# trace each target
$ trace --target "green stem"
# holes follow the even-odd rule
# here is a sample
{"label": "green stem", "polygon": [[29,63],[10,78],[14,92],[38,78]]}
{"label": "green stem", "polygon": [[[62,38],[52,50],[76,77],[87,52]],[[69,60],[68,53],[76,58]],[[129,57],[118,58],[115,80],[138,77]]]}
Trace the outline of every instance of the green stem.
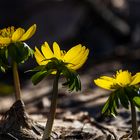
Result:
{"label": "green stem", "polygon": [[18,70],[17,64],[14,60],[13,65],[13,77],[14,81],[15,93],[15,97],[16,101],[19,100],[21,100],[21,95],[20,84]]}
{"label": "green stem", "polygon": [[51,133],[54,120],[55,116],[56,109],[57,105],[57,101],[58,89],[58,82],[60,74],[58,71],[54,80],[53,87],[52,96],[50,110],[48,118],[45,129],[44,131],[42,140],[49,140],[50,138]]}
{"label": "green stem", "polygon": [[138,129],[136,117],[136,111],[135,106],[133,102],[134,101],[130,101],[131,107],[131,113],[132,121],[131,119],[132,123],[132,140],[138,140]]}

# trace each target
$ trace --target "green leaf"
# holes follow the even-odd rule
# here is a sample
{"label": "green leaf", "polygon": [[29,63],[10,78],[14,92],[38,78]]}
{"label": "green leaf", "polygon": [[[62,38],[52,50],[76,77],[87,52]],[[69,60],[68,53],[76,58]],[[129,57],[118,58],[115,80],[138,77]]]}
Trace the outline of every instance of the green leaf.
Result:
{"label": "green leaf", "polygon": [[76,75],[75,81],[76,91],[81,90],[81,85],[80,76],[78,75]]}
{"label": "green leaf", "polygon": [[9,65],[7,55],[6,57],[7,48],[2,48],[4,49],[0,49],[0,71],[5,72]]}
{"label": "green leaf", "polygon": [[8,64],[8,61],[6,55],[6,50],[8,49],[4,48],[6,49],[0,49],[0,59],[3,63]]}
{"label": "green leaf", "polygon": [[42,65],[38,66],[34,68],[32,70],[28,70],[25,72],[35,72],[42,71],[46,71],[46,65]]}
{"label": "green leaf", "polygon": [[135,96],[139,96],[138,93],[138,89],[140,89],[134,86],[130,86],[125,88],[124,89],[124,90],[128,97],[129,101],[131,101]]}
{"label": "green leaf", "polygon": [[138,96],[137,96],[133,98],[133,101],[136,107],[140,109],[140,97]]}
{"label": "green leaf", "polygon": [[31,77],[31,79],[34,85],[38,84],[42,79],[50,74],[51,74],[52,70],[48,71],[40,71],[35,74]]}
{"label": "green leaf", "polygon": [[109,97],[106,102],[102,109],[102,114],[106,114],[104,113],[107,112],[108,108],[109,108],[110,100],[111,97]]}
{"label": "green leaf", "polygon": [[29,71],[40,71],[36,73],[32,78],[33,83],[35,84],[39,82],[43,79],[45,74],[49,74],[48,75],[55,71],[59,72],[62,75],[66,78],[66,82],[62,84],[65,86],[68,86],[70,91],[77,90],[75,91],[81,90],[81,83],[80,78],[77,72],[68,68],[67,65],[69,63],[62,62],[64,61],[59,60],[56,58],[52,58],[50,59],[46,59],[50,61],[45,65],[43,66],[39,66]]}
{"label": "green leaf", "polygon": [[74,90],[78,91],[81,90],[81,83],[80,78],[76,71],[68,69],[66,66],[65,69],[64,67],[62,73],[66,78],[66,82],[62,84],[64,85],[62,86],[68,86],[69,87],[69,91],[73,91]]}
{"label": "green leaf", "polygon": [[115,107],[118,108],[119,108],[119,99],[117,93],[114,94],[116,94],[115,103]]}
{"label": "green leaf", "polygon": [[103,108],[102,109],[102,114],[105,115],[110,116],[108,115],[116,116],[117,114],[116,108],[119,107],[118,98],[116,92],[112,92],[105,104]]}
{"label": "green leaf", "polygon": [[28,57],[33,55],[33,51],[27,44],[19,42],[20,43],[13,43],[8,46],[8,56],[10,56],[12,60],[13,60],[18,63],[24,63],[28,58]]}
{"label": "green leaf", "polygon": [[120,102],[124,108],[128,109],[129,107],[129,100],[127,94],[123,88],[121,89],[120,89],[117,91],[118,97],[120,101]]}

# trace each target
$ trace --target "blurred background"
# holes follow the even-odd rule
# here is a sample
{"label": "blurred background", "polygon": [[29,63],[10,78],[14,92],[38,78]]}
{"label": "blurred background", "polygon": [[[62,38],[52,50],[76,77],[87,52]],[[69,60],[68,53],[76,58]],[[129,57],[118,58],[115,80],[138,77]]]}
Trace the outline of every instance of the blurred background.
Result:
{"label": "blurred background", "polygon": [[[40,47],[45,41],[49,41],[50,45],[55,41],[59,43],[62,48],[67,49],[79,43],[80,43],[90,48],[90,59],[92,59],[91,63],[110,58],[115,57],[120,57],[129,55],[131,53],[130,57],[139,57],[139,53],[140,31],[140,11],[139,13],[140,1],[138,0],[76,0],[20,0],[15,0],[11,1],[7,0],[1,0],[0,17],[0,29],[12,25],[18,27],[20,26],[26,29],[28,29],[32,24],[37,23],[37,33],[27,42],[33,49],[35,46]],[[132,51],[137,50],[136,53]]]}
{"label": "blurred background", "polygon": [[128,55],[130,49],[132,54],[131,53],[130,57],[138,57],[138,50],[136,54],[132,53],[134,50],[139,49],[140,35],[140,11],[139,13],[140,1],[138,0],[76,0],[23,0],[17,1],[19,0],[8,1],[10,0],[1,0],[0,17],[0,29],[12,25],[18,27],[20,26],[26,29],[28,29],[32,24],[37,23],[37,33],[27,42],[33,49],[35,46],[40,47],[45,41],[49,41],[50,45],[55,41],[59,43],[62,48],[67,49],[79,43],[80,43],[90,48],[90,58],[92,59],[92,63],[112,57]]}
{"label": "blurred background", "polygon": [[[86,99],[82,94],[73,100],[79,99],[79,101],[74,101],[81,105],[84,102],[93,103],[93,100],[89,98],[91,98],[91,94],[96,92],[100,95],[106,91],[101,91],[92,83],[93,79],[105,74],[112,75],[117,69],[126,69],[135,72],[140,71],[139,67],[140,63],[140,11],[139,13],[140,5],[140,0],[11,0],[13,1],[5,0],[1,0],[0,17],[0,28],[2,28],[13,25],[13,26],[20,27],[27,29],[36,22],[37,26],[37,30],[35,35],[26,43],[34,49],[35,45],[39,48],[45,41],[49,42],[50,47],[54,41],[59,43],[61,48],[68,50],[70,48],[80,43],[84,45],[90,49],[90,54],[88,59],[85,65],[79,71],[81,78],[83,87],[82,91],[85,95],[89,94]],[[32,58],[24,64],[20,66],[20,72],[21,82],[23,93],[23,97],[26,104],[30,106],[30,102],[33,98],[37,99],[45,96],[45,93],[50,91],[48,86],[51,86],[51,77],[46,83],[42,83],[35,87],[34,88],[29,79],[32,75],[29,73],[24,73],[24,71],[32,68],[37,65],[33,58]],[[1,96],[6,95],[13,92],[12,83],[13,85],[12,77],[12,73],[10,69],[6,74],[0,74],[0,88]],[[95,108],[97,105],[90,104],[87,108],[84,103],[84,105],[80,107],[84,110],[88,110],[92,115],[100,112],[100,109]],[[4,102],[2,96],[1,101],[3,101],[3,109],[0,105],[0,110],[7,110],[4,108],[8,102],[12,103],[11,97],[5,99],[6,103]],[[72,103],[67,98],[66,97],[66,107]],[[44,106],[49,106],[42,101]],[[41,96],[37,94],[41,92]],[[103,103],[100,103],[101,108]],[[32,94],[28,95],[30,91]],[[71,95],[72,100],[73,99],[73,95]],[[91,110],[94,109],[94,112]]]}

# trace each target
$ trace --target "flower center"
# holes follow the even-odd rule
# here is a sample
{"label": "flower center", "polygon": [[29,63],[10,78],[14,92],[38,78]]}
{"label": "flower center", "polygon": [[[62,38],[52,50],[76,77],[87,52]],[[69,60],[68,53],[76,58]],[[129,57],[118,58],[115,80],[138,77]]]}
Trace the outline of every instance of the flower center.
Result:
{"label": "flower center", "polygon": [[5,28],[1,30],[0,31],[0,37],[7,37],[11,38],[14,32],[15,31],[13,26],[7,28]]}

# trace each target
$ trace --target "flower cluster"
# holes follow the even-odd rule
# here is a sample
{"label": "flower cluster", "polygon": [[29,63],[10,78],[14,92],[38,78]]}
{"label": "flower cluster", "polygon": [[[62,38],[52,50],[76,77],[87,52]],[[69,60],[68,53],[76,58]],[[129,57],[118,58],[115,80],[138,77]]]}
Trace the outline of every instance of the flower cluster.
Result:
{"label": "flower cluster", "polygon": [[34,34],[36,30],[36,24],[34,24],[26,31],[22,28],[21,27],[17,28],[17,29],[13,26],[6,28],[0,30],[0,70],[4,72],[6,71],[6,70],[9,66],[11,62],[21,63],[25,62],[32,54],[33,56],[33,50],[24,42],[27,40],[31,38]]}
{"label": "flower cluster", "polygon": [[57,59],[62,61],[66,63],[67,63],[67,67],[71,69],[76,70],[80,68],[84,64],[88,57],[89,52],[89,48],[88,50],[85,46],[83,46],[80,44],[71,48],[68,52],[64,51],[65,50],[60,50],[60,49],[59,45],[55,42],[53,44],[53,52],[47,42],[45,42],[41,47],[42,55],[40,52],[36,47],[35,49],[35,53],[34,53],[36,60],[39,65],[47,65],[50,60],[49,59],[53,58],[57,58]]}
{"label": "flower cluster", "polygon": [[16,29],[15,28],[14,26],[13,26],[6,28],[0,30],[0,48],[7,46],[11,43],[21,42],[26,40],[32,37],[34,34],[36,30],[36,24],[32,25],[25,33],[25,30],[24,29],[20,27]]}
{"label": "flower cluster", "polygon": [[100,87],[111,91],[112,92],[109,97],[104,106],[102,110],[102,113],[106,115],[116,115],[117,113],[116,108],[120,107],[119,106],[119,100],[123,107],[124,107],[128,109],[129,107],[129,103],[133,101],[138,108],[140,107],[140,103],[138,99],[139,98],[140,100],[140,96],[138,90],[139,90],[140,76],[140,72],[139,72],[134,75],[132,75],[129,71],[125,70],[125,71],[120,70],[116,72],[116,75],[111,76],[113,77],[106,76],[102,76],[94,81],[96,85]]}
{"label": "flower cluster", "polygon": [[105,115],[111,115],[115,116],[117,113],[116,108],[120,108],[119,107],[120,102],[121,104],[124,108],[128,109],[130,104],[131,109],[132,123],[132,139],[134,140],[138,140],[138,127],[136,117],[137,116],[136,113],[135,106],[140,109],[140,96],[139,92],[140,84],[140,72],[139,72],[134,75],[133,75],[128,71],[124,71],[120,70],[116,72],[116,75],[111,76],[113,77],[106,76],[102,76],[94,81],[96,85],[100,87],[111,91],[111,93],[102,110],[102,113]]}
{"label": "flower cluster", "polygon": [[103,76],[95,80],[94,79],[95,84],[102,88],[110,90],[112,90],[112,91],[117,89],[120,88],[128,87],[136,85],[140,83],[140,72],[136,74],[133,77],[132,74],[130,72],[126,71],[118,70],[120,71],[117,71],[116,75],[112,76],[114,77]]}

